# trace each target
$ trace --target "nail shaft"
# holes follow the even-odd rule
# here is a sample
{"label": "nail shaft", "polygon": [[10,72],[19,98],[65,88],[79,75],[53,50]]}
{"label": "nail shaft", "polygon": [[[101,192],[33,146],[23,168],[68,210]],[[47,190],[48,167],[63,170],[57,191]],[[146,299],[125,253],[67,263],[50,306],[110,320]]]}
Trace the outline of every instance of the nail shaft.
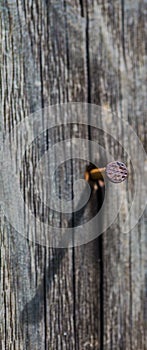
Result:
{"label": "nail shaft", "polygon": [[95,168],[97,169],[93,169],[89,171],[86,171],[85,174],[85,180],[88,181],[89,179],[94,180],[103,180],[103,176],[105,172],[106,168]]}

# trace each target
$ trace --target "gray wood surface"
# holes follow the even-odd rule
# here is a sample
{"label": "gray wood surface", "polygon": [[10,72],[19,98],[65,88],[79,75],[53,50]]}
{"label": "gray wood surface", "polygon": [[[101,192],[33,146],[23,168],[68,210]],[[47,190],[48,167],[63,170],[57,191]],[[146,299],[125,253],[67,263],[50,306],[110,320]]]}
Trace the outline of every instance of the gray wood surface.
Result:
{"label": "gray wood surface", "polygon": [[[67,102],[86,102],[96,104],[111,110],[112,129],[121,140],[122,147],[105,133],[100,134],[96,128],[79,127],[77,122],[77,128],[58,128],[51,133],[49,141],[55,143],[65,138],[71,139],[75,137],[100,140],[107,153],[110,152],[116,158],[127,160],[126,146],[137,154],[137,140],[129,143],[124,134],[122,120],[129,121],[146,149],[147,126],[146,121],[146,97],[145,36],[147,4],[145,0],[107,1],[85,0],[54,1],[46,0],[2,0],[0,5],[1,13],[1,76],[2,116],[1,121],[4,134],[11,131],[15,125],[31,114],[47,106]],[[134,229],[127,233],[122,232],[123,216],[129,211],[134,191],[132,176],[122,188],[124,200],[124,206],[118,216],[118,220],[97,239],[79,247],[59,249],[49,248],[30,241],[16,232],[2,212],[1,219],[1,325],[0,346],[2,350],[11,349],[19,350],[68,349],[82,350],[86,349],[105,350],[115,349],[130,350],[147,350],[147,300],[146,269],[147,265],[146,252],[146,225],[145,212]],[[73,163],[67,162],[61,168],[56,182],[57,190],[69,200],[73,191],[71,176],[74,171],[77,178],[83,176],[86,163],[74,160]],[[104,189],[99,187],[98,191],[92,189],[91,200],[83,214],[78,218],[73,217],[73,222],[80,225],[94,214],[103,201]],[[49,219],[52,224],[69,224],[62,213],[58,217],[50,211]],[[146,199],[146,189],[141,179],[138,184],[141,195]],[[110,200],[109,206],[113,208],[113,201],[117,201],[117,193]],[[30,150],[28,161],[31,168],[33,156]],[[105,123],[101,118],[102,127]],[[108,211],[105,220],[110,215]]]}

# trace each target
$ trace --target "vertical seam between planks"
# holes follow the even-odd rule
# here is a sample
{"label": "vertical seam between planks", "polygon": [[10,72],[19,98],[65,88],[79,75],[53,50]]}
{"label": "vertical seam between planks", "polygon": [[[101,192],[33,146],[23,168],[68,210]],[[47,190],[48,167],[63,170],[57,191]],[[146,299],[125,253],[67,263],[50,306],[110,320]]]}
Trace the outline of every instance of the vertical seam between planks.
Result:
{"label": "vertical seam between planks", "polygon": [[122,42],[123,56],[126,69],[127,69],[126,57],[125,48],[125,26],[124,22],[125,24],[124,17],[124,12],[125,0],[121,0],[121,8],[122,24],[122,37],[121,35],[122,39]]}
{"label": "vertical seam between planks", "polygon": [[[90,69],[90,65],[89,48],[89,25],[88,8],[88,1],[86,1],[86,29],[85,27],[86,33],[86,58],[87,74],[87,101],[90,105],[91,101],[91,82]],[[91,140],[91,133],[90,126],[89,113],[88,115],[88,139]],[[91,149],[89,149],[90,155],[91,157]]]}
{"label": "vertical seam between planks", "polygon": [[[100,263],[100,349],[103,350],[104,348],[104,341],[103,343],[104,337],[104,287],[104,279],[103,258],[103,238],[102,233],[99,238],[99,245]],[[101,189],[101,197],[97,199],[100,201],[100,204],[103,203],[103,193]]]}
{"label": "vertical seam between planks", "polygon": [[39,41],[40,39],[39,46],[39,54],[40,58],[39,56],[40,62],[40,74],[41,88],[41,102],[42,106],[40,107],[44,108],[44,100],[43,85],[43,79],[42,64],[42,57],[41,42],[41,35],[39,35]]}
{"label": "vertical seam between planks", "polygon": [[83,0],[79,0],[80,7],[81,11],[81,17],[84,17],[84,11],[83,4]]}
{"label": "vertical seam between planks", "polygon": [[[72,220],[71,218],[73,230],[72,237],[72,245],[73,243],[72,252],[72,273],[73,279],[72,277],[73,289],[73,322],[74,340],[75,344],[74,345],[74,350],[77,350],[77,346],[76,339],[77,338],[76,333],[76,285],[75,266],[75,257],[74,238],[74,214],[72,214]],[[70,67],[69,56],[69,46],[68,37],[67,24],[66,5],[66,0],[63,1],[65,16],[65,26],[66,44],[66,51],[67,65],[68,81],[69,83],[69,71]],[[73,173],[72,154],[71,155],[71,174],[73,174]],[[68,92],[68,87],[67,89],[67,103],[69,99]],[[73,194],[73,181],[72,179],[71,188]],[[71,153],[72,153],[72,149],[71,148]],[[72,139],[72,134],[71,137]],[[74,213],[73,210],[72,212]]]}
{"label": "vertical seam between planks", "polygon": [[130,289],[129,287],[130,295],[130,348],[133,350],[132,345],[132,332],[131,332],[133,324],[132,323],[132,274],[131,259],[132,255],[131,242],[131,233],[129,233],[129,281]]}
{"label": "vertical seam between planks", "polygon": [[46,287],[47,287],[46,284],[47,273],[46,270],[46,249],[48,248],[44,247],[45,251],[44,249],[44,324],[45,332],[44,337],[45,341],[44,346],[45,344],[45,350],[47,350],[47,302]]}

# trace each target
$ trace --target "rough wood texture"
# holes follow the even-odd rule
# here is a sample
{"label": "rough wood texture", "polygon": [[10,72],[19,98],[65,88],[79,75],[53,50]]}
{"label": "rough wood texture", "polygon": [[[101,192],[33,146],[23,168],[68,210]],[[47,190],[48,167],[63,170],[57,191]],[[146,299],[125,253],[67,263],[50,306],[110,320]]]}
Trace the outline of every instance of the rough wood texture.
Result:
{"label": "rough wood texture", "polygon": [[[2,41],[1,69],[2,103],[2,126],[4,133],[11,131],[13,127],[28,115],[48,105],[72,101],[93,103],[109,107],[112,111],[112,129],[117,130],[125,149],[126,142],[121,122],[116,118],[114,113],[129,121],[145,147],[147,130],[145,117],[146,85],[145,62],[145,39],[146,1],[128,0],[124,1],[72,0],[67,1],[33,0],[2,0],[0,7],[2,12],[1,29]],[[2,214],[1,224],[1,349],[21,350],[66,349],[82,350],[86,349],[105,350],[115,349],[130,350],[147,350],[146,271],[146,223],[145,215],[128,235],[121,231],[123,216],[120,212],[118,222],[113,224],[101,237],[85,245],[70,249],[52,249],[33,243],[17,233]],[[65,138],[79,137],[100,140],[107,152],[110,151],[114,157],[127,159],[126,151],[105,134],[101,134],[94,128],[58,128],[52,136],[54,143]],[[68,199],[72,192],[72,183],[65,180],[70,177],[74,168],[77,178],[84,174],[85,162],[74,161],[72,164],[68,162],[59,170],[66,175],[62,180],[62,193]],[[90,217],[102,202],[103,190],[92,192],[92,200],[79,222]],[[124,213],[128,211],[133,195],[133,186],[130,179],[123,189],[125,204]],[[56,218],[50,213],[50,222],[64,223],[64,214]],[[137,155],[135,140],[132,146]],[[139,181],[140,191],[144,184]],[[59,191],[60,183],[58,178],[57,188]],[[110,198],[110,206],[114,205]],[[32,159],[30,150],[30,165]]]}

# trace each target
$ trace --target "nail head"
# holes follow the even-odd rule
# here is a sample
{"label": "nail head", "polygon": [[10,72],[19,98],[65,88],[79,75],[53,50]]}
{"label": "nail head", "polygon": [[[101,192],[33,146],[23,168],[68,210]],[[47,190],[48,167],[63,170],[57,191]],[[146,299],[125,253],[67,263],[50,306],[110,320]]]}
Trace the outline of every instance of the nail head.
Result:
{"label": "nail head", "polygon": [[109,163],[108,163],[106,167],[106,174],[110,181],[114,183],[120,183],[124,181],[128,176],[128,172],[127,168],[125,164],[119,161],[114,161]]}

